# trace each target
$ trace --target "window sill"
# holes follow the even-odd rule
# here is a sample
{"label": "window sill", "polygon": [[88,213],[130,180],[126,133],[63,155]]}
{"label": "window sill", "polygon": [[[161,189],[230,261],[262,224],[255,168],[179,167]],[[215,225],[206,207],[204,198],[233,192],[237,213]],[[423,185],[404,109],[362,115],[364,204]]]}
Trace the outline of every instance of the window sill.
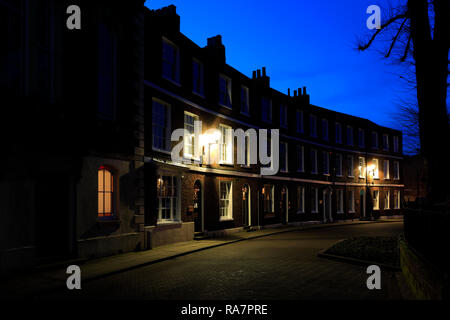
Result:
{"label": "window sill", "polygon": [[221,222],[229,221],[233,221],[235,219],[231,218],[228,218],[230,217],[222,218],[222,217],[218,220]]}
{"label": "window sill", "polygon": [[205,98],[204,94],[193,91],[192,92],[192,93],[201,98],[205,99]]}
{"label": "window sill", "polygon": [[304,173],[306,171],[302,170],[297,170],[297,173]]}
{"label": "window sill", "polygon": [[345,212],[341,211],[337,211],[337,214],[343,214]]}
{"label": "window sill", "polygon": [[175,225],[182,224],[182,222],[177,220],[171,221],[164,221],[158,220],[157,223],[157,225]]}
{"label": "window sill", "polygon": [[241,110],[240,114],[245,116],[250,117],[250,114],[248,113],[242,112]]}
{"label": "window sill", "polygon": [[161,149],[154,147],[152,147],[152,151],[158,152],[166,154],[171,155],[171,152],[168,150]]}
{"label": "window sill", "polygon": [[298,211],[295,213],[299,214],[303,214],[306,212],[304,211]]}
{"label": "window sill", "polygon": [[120,224],[121,222],[122,221],[116,218],[110,218],[112,219],[104,218],[97,218],[97,221],[95,221],[99,224]]}
{"label": "window sill", "polygon": [[175,80],[169,78],[164,76],[163,74],[162,78],[166,80],[179,87],[181,87],[181,84]]}
{"label": "window sill", "polygon": [[221,103],[219,103],[219,106],[227,109],[232,110],[232,106],[228,106]]}
{"label": "window sill", "polygon": [[[336,177],[342,178],[344,176],[342,175],[336,175]],[[351,177],[350,175],[349,177]]]}

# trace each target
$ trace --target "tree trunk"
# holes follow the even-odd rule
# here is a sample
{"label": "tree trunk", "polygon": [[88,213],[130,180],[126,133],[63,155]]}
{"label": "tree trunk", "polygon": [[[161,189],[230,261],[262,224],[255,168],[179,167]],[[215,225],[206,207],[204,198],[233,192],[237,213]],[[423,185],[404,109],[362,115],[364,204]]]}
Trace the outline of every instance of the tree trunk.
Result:
{"label": "tree trunk", "polygon": [[435,0],[435,25],[434,38],[431,34],[427,0],[408,0],[408,7],[411,23],[411,34],[413,43],[417,86],[417,95],[419,110],[419,122],[421,150],[425,159],[428,175],[427,188],[427,197],[434,203],[443,202],[450,194],[450,170],[447,166],[447,160],[444,156],[448,149],[450,134],[447,112],[446,98],[447,92],[448,44],[448,32],[449,26],[448,17],[449,5],[448,0]]}

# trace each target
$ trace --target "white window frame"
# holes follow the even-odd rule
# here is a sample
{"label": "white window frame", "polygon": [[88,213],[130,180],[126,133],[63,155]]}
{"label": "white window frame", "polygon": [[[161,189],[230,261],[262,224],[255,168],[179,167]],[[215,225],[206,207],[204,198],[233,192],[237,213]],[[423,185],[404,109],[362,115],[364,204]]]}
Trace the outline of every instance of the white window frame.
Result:
{"label": "white window frame", "polygon": [[[297,203],[297,213],[305,213],[305,187],[303,186],[297,186],[297,198],[298,196]],[[299,199],[301,199],[301,208],[298,208]]]}
{"label": "white window frame", "polygon": [[393,152],[398,153],[399,151],[399,138],[398,136],[394,136],[393,139]]}
{"label": "white window frame", "polygon": [[347,125],[347,144],[348,146],[352,146],[354,145],[353,132],[353,127],[349,125]]}
{"label": "white window frame", "polygon": [[[261,105],[262,121],[269,123],[272,123],[272,100],[266,97],[261,97]],[[264,102],[266,99],[268,103],[267,106],[268,109],[266,114],[265,111],[263,100]]]}
{"label": "white window frame", "polygon": [[[274,185],[269,184],[265,184],[264,186],[263,184],[264,192],[270,192],[271,194],[270,207],[270,211],[264,211],[264,204],[266,200],[263,198],[264,203],[263,204],[263,212],[266,213],[273,213],[275,209],[274,202],[275,204],[274,194],[275,196],[275,189]],[[271,190],[268,190],[269,189]],[[265,198],[265,195],[264,196]]]}
{"label": "white window frame", "polygon": [[384,180],[389,180],[390,178],[390,167],[389,160],[384,160],[383,163],[383,170]]}
{"label": "white window frame", "polygon": [[[192,80],[193,82],[193,93],[199,96],[204,98],[204,66],[202,62],[195,58],[193,58],[192,66],[193,68]],[[194,72],[195,66],[196,63],[198,66],[198,73],[199,77],[198,81],[199,81],[200,90],[197,91],[195,85],[196,80],[194,76],[195,74]]]}
{"label": "white window frame", "polygon": [[[233,136],[230,131],[226,131],[233,128],[229,126],[224,124],[219,124],[219,130],[221,134],[219,146],[220,150],[219,155],[220,153],[220,157],[219,164],[233,164]],[[225,158],[224,155],[224,151],[225,153]]]}
{"label": "white window frame", "polygon": [[[233,220],[233,185],[232,181],[226,180],[219,180],[219,211],[220,221],[231,220]],[[228,192],[228,198],[222,198],[222,191],[223,185],[229,185],[229,189],[227,186]],[[221,201],[226,201],[224,202],[228,203],[228,207],[222,207],[221,205]],[[223,211],[226,214],[222,214]]]}
{"label": "white window frame", "polygon": [[296,129],[298,133],[304,133],[304,126],[303,111],[298,109],[296,111]]}
{"label": "white window frame", "polygon": [[383,150],[385,151],[389,151],[389,135],[387,134],[383,134]]}
{"label": "white window frame", "polygon": [[354,190],[350,190],[349,193],[349,201],[348,212],[350,213],[354,213],[355,211],[355,192]]}
{"label": "white window frame", "polygon": [[[219,105],[226,108],[231,109],[232,109],[232,79],[229,77],[223,74],[219,74]],[[226,94],[225,98],[228,97],[229,99],[229,105],[227,105],[227,101],[221,101],[221,88],[220,84],[222,80],[225,80],[226,84]]]}
{"label": "white window frame", "polygon": [[[285,152],[285,167],[283,170],[280,162],[280,172],[288,172],[288,143],[286,142],[280,142],[280,148],[282,144],[283,146],[284,144]],[[281,147],[280,149],[280,154],[281,156]],[[282,160],[280,156],[280,161]]]}
{"label": "white window frame", "polygon": [[[378,190],[373,190],[373,194],[372,192],[373,198],[373,210],[379,210],[379,199],[380,191]],[[376,193],[376,198],[375,196]]]}
{"label": "white window frame", "polygon": [[322,153],[323,167],[323,174],[328,176],[329,174],[330,176],[329,154],[327,151],[323,151]]}
{"label": "white window frame", "polygon": [[344,213],[344,202],[343,204],[344,198],[344,190],[342,189],[338,189],[337,192],[337,213],[340,214]]}
{"label": "white window frame", "polygon": [[[164,146],[162,149],[156,146],[155,147],[154,134],[152,131],[152,150],[160,152],[170,152],[171,142],[170,138],[171,136],[171,105],[161,100],[156,98],[152,98],[152,115],[154,111],[154,104],[156,103],[161,105],[165,107],[166,115],[166,121],[165,128],[166,134],[165,139]],[[152,116],[152,126],[159,125],[154,122],[154,116]]]}
{"label": "white window frame", "polygon": [[317,138],[317,117],[314,115],[310,114],[310,136],[316,138]]}
{"label": "white window frame", "polygon": [[390,208],[390,191],[388,190],[389,191],[385,191],[384,204],[384,208],[385,210],[389,210]]}
{"label": "white window frame", "polygon": [[[366,170],[367,168],[365,163],[366,161],[364,157],[359,157],[358,160],[359,178],[365,179]],[[362,162],[362,166],[361,164]]]}
{"label": "white window frame", "polygon": [[400,165],[399,161],[394,161],[394,166],[393,164],[394,170],[394,175],[393,179],[396,180],[400,180]]}
{"label": "white window frame", "polygon": [[318,188],[314,187],[313,186],[312,191],[314,196],[314,200],[313,201],[315,205],[314,211],[313,208],[312,206],[311,208],[311,213],[317,213],[319,212],[318,203]]}
{"label": "white window frame", "polygon": [[322,119],[322,136],[323,140],[328,141],[329,139],[329,130],[328,120],[326,119]]}
{"label": "white window frame", "polygon": [[[354,178],[354,159],[353,155],[347,155],[347,177],[352,178]],[[350,176],[349,174],[350,172]]]}
{"label": "white window frame", "polygon": [[199,154],[195,154],[195,152],[199,153],[199,150],[195,150],[195,137],[194,135],[192,146],[192,150],[193,152],[192,154],[187,152],[188,148],[191,144],[189,143],[190,139],[189,134],[186,133],[187,128],[186,127],[185,117],[187,116],[193,118],[194,121],[192,126],[193,126],[191,135],[194,134],[195,126],[195,121],[199,121],[199,116],[193,113],[186,111],[184,111],[184,119],[183,117],[184,124],[185,134],[183,150],[183,157],[187,159],[192,159],[199,160],[200,156]]}
{"label": "white window frame", "polygon": [[[288,109],[286,105],[281,104],[280,107],[280,127],[287,129],[288,127]],[[282,111],[282,110],[284,110],[284,117]]]}
{"label": "white window frame", "polygon": [[[297,172],[304,172],[305,167],[304,162],[304,146],[302,145],[297,145],[297,163],[298,167],[297,168]],[[302,161],[299,161],[300,160]]]}
{"label": "white window frame", "polygon": [[315,149],[311,149],[311,154],[310,158],[314,158],[310,160],[314,160],[315,161],[311,161],[311,174],[316,174],[318,173],[317,162],[317,150]]}
{"label": "white window frame", "polygon": [[394,190],[394,209],[400,209],[401,207],[401,200],[400,196],[401,194],[400,190]]}
{"label": "white window frame", "polygon": [[[243,85],[241,85],[241,114],[248,116],[250,116],[250,112],[249,95],[249,88]],[[247,111],[243,109],[244,105],[248,106],[247,107]],[[244,98],[243,91],[244,92],[246,92],[245,96]],[[244,103],[244,99],[245,98],[245,105]]]}
{"label": "white window frame", "polygon": [[[180,180],[178,176],[171,174],[165,173],[158,174],[158,179],[163,180],[163,177],[170,177],[172,181],[172,189],[174,186],[174,182],[176,183],[175,188],[175,194],[170,197],[160,197],[157,189],[157,223],[159,224],[170,223],[180,221],[180,209],[181,205],[180,196]],[[170,219],[162,218],[162,198],[170,198]]]}
{"label": "white window frame", "polygon": [[341,123],[337,122],[335,124],[335,142],[341,144],[342,144],[342,127]]}
{"label": "white window frame", "polygon": [[373,177],[373,179],[379,179],[379,160],[375,158],[373,158],[372,162],[374,166]]}
{"label": "white window frame", "polygon": [[[164,72],[164,67],[162,67],[162,77],[167,80],[179,86],[180,86],[180,50],[178,46],[168,39],[164,37],[162,37],[163,43],[163,50],[164,52],[164,43],[174,48],[176,52],[175,63],[175,80],[170,77],[165,75]],[[162,54],[162,64],[164,64],[164,53],[163,51]]]}
{"label": "white window frame", "polygon": [[336,176],[338,177],[342,177],[343,175],[342,171],[343,167],[342,164],[342,154],[340,153],[336,153]]}
{"label": "white window frame", "polygon": [[[373,131],[372,132],[372,149],[377,149],[379,148],[378,133],[379,132]],[[374,142],[374,136],[375,138],[375,145]]]}
{"label": "white window frame", "polygon": [[360,128],[358,128],[358,144],[360,148],[364,148],[365,146],[365,133],[364,129]]}

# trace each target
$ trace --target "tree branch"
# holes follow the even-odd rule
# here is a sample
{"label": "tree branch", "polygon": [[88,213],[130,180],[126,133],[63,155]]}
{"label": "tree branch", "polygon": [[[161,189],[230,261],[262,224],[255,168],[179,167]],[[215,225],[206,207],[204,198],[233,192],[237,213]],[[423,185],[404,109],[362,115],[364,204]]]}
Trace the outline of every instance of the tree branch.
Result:
{"label": "tree branch", "polygon": [[387,27],[394,22],[400,19],[407,18],[406,12],[405,14],[400,14],[391,18],[386,22],[379,27],[381,28],[376,30],[378,31],[376,31],[365,45],[360,44],[358,47],[358,50],[363,51],[370,47],[370,46],[373,42],[377,36],[379,34]]}
{"label": "tree branch", "polygon": [[406,47],[405,48],[403,56],[400,59],[400,61],[403,62],[405,61],[409,51],[412,37],[410,36],[412,35],[409,35]]}
{"label": "tree branch", "polygon": [[407,20],[407,18],[405,18],[402,22],[396,34],[392,40],[390,47],[386,55],[385,54],[385,58],[387,58],[389,57],[394,46],[403,28],[403,27]]}

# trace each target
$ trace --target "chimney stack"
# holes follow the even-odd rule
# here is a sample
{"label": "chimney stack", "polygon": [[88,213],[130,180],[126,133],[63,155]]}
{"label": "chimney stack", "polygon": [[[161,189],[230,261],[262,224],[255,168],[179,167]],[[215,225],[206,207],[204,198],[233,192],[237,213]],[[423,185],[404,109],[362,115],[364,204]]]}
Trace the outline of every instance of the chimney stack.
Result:
{"label": "chimney stack", "polygon": [[266,75],[266,67],[262,67],[262,76],[265,77]]}
{"label": "chimney stack", "polygon": [[288,95],[290,98],[290,88],[287,89]]}
{"label": "chimney stack", "polygon": [[294,97],[297,97],[297,90],[294,90]]}
{"label": "chimney stack", "polygon": [[252,78],[255,79],[256,79],[256,71],[253,71]]}
{"label": "chimney stack", "polygon": [[303,95],[304,95],[308,94],[306,92],[306,86],[304,86],[303,89]]}
{"label": "chimney stack", "polygon": [[261,70],[259,69],[257,69],[257,78],[260,78],[261,76]]}

